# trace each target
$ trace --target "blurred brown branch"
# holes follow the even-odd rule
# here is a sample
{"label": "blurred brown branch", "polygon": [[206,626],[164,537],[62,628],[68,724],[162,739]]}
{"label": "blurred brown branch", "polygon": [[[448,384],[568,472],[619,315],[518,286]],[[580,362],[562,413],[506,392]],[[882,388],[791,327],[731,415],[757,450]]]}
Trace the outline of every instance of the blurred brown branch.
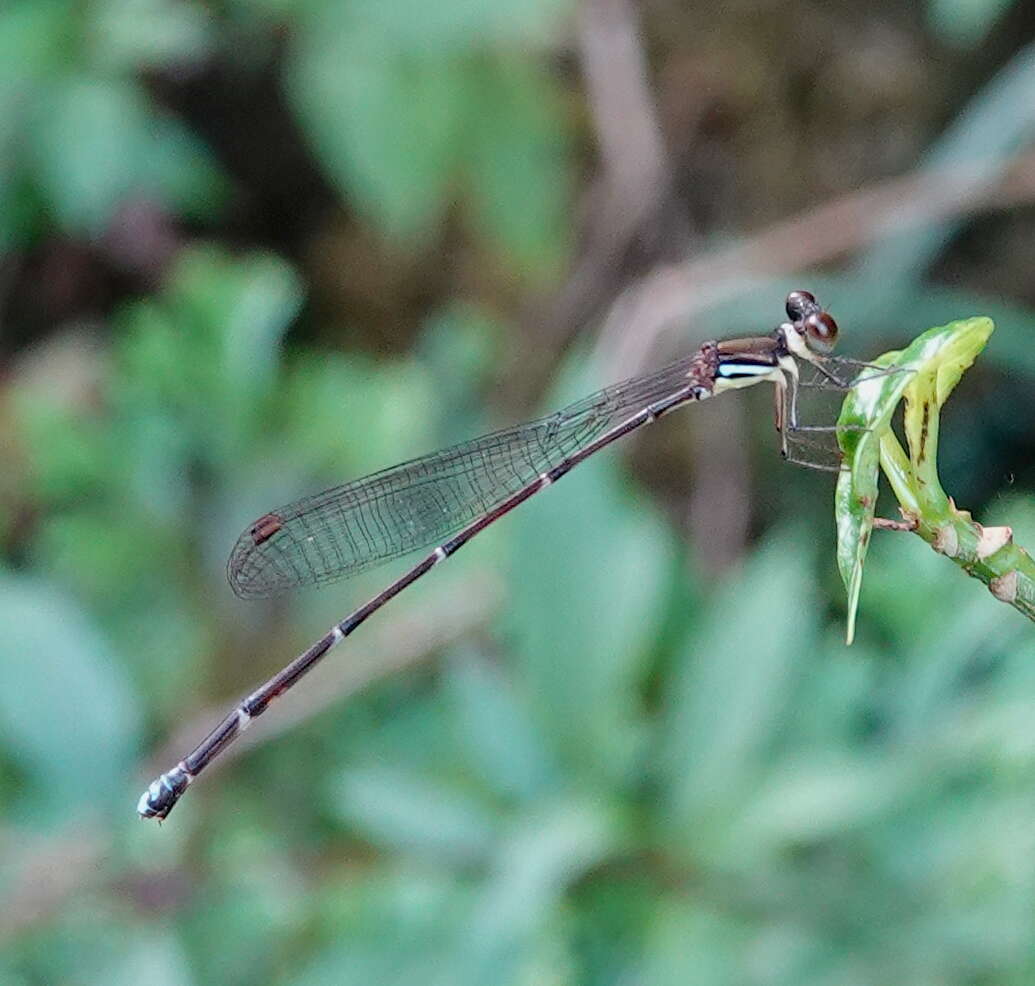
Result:
{"label": "blurred brown branch", "polygon": [[581,64],[601,160],[602,176],[594,195],[596,209],[589,215],[589,243],[598,250],[623,249],[626,239],[640,230],[642,224],[659,210],[672,193],[671,166],[649,81],[647,61],[636,11],[628,0],[584,0],[580,7],[577,38]]}
{"label": "blurred brown branch", "polygon": [[638,11],[631,0],[583,0],[578,9],[575,43],[600,163],[599,174],[589,183],[578,206],[580,241],[573,268],[555,293],[532,304],[524,320],[529,332],[550,340],[552,353],[560,341],[574,336],[607,309],[616,281],[635,254],[639,264],[628,276],[661,259],[683,254],[691,241],[690,221],[675,200],[672,166],[656,104]]}
{"label": "blurred brown branch", "polygon": [[642,366],[663,335],[695,314],[740,294],[754,278],[780,275],[828,262],[896,233],[916,229],[941,220],[1015,206],[1035,199],[1035,152],[1026,152],[1002,163],[996,175],[988,179],[988,162],[942,170],[927,169],[883,182],[833,200],[739,241],[735,245],[675,264],[659,266],[623,292],[611,308],[600,334],[599,351],[607,365],[619,367],[627,374]]}

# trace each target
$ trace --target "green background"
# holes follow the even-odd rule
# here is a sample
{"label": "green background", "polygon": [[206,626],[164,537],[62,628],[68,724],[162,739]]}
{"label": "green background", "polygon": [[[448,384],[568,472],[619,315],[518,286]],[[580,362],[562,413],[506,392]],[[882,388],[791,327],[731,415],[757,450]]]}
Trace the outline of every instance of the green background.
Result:
{"label": "green background", "polygon": [[[403,569],[399,564],[334,587],[261,602],[237,601],[223,578],[228,549],[250,520],[292,498],[537,414],[722,336],[770,331],[789,288],[810,287],[840,320],[844,351],[866,359],[950,319],[991,314],[998,331],[943,413],[941,480],[958,504],[1035,546],[1035,163],[1035,16],[1030,5],[993,0],[930,0],[923,4],[438,0],[9,0],[0,7],[0,985],[131,984],[742,986],[1019,986],[1035,981],[1035,638],[1030,625],[914,537],[879,533],[869,557],[855,647],[844,648],[844,600],[833,556],[832,478],[779,461],[768,393],[745,392],[681,412],[590,462],[523,507],[379,613],[196,783],[164,826],[139,822],[133,807],[148,781],[186,753],[238,698]],[[831,421],[837,404],[817,403],[811,419]]]}

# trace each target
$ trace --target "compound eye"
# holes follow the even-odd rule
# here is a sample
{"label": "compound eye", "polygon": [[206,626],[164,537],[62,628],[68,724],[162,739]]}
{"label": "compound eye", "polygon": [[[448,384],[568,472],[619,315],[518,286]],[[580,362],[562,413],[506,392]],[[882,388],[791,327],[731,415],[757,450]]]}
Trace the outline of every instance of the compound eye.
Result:
{"label": "compound eye", "polygon": [[785,303],[785,307],[788,317],[795,322],[801,321],[808,313],[817,311],[819,307],[813,294],[803,290],[796,290],[789,293]]}
{"label": "compound eye", "polygon": [[838,327],[834,318],[824,311],[807,315],[803,324],[807,346],[811,351],[824,355],[829,353],[835,348],[838,332]]}

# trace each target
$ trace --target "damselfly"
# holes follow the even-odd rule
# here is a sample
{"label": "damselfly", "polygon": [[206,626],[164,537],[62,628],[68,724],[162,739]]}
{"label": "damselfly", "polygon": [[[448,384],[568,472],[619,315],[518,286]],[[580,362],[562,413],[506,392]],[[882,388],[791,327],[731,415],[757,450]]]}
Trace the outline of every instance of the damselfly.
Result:
{"label": "damselfly", "polygon": [[242,534],[231,552],[226,573],[233,589],[242,598],[260,598],[303,585],[333,582],[437,543],[437,547],[378,594],[335,625],[303,653],[240,702],[191,753],[147,787],[136,808],[142,817],[164,819],[190,784],[278,696],[293,686],[336,644],[407,587],[490,525],[602,448],[681,405],[765,381],[775,384],[776,420],[786,458],[788,431],[796,431],[799,361],[809,364],[830,381],[844,386],[832,369],[830,354],[837,339],[837,324],[808,291],[793,291],[786,299],[787,319],[768,336],[703,343],[695,353],[659,371],[606,388],[551,415],[442,450],[300,500],[263,515]]}

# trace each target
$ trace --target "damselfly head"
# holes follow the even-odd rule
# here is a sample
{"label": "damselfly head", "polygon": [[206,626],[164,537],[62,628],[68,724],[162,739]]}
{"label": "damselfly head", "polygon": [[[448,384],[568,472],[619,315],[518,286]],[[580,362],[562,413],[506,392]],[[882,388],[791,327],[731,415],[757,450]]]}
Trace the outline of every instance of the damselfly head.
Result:
{"label": "damselfly head", "polygon": [[789,292],[785,304],[786,311],[790,321],[780,326],[789,349],[798,356],[808,359],[812,356],[828,356],[836,345],[838,326],[833,317],[823,309],[810,292],[802,290]]}

